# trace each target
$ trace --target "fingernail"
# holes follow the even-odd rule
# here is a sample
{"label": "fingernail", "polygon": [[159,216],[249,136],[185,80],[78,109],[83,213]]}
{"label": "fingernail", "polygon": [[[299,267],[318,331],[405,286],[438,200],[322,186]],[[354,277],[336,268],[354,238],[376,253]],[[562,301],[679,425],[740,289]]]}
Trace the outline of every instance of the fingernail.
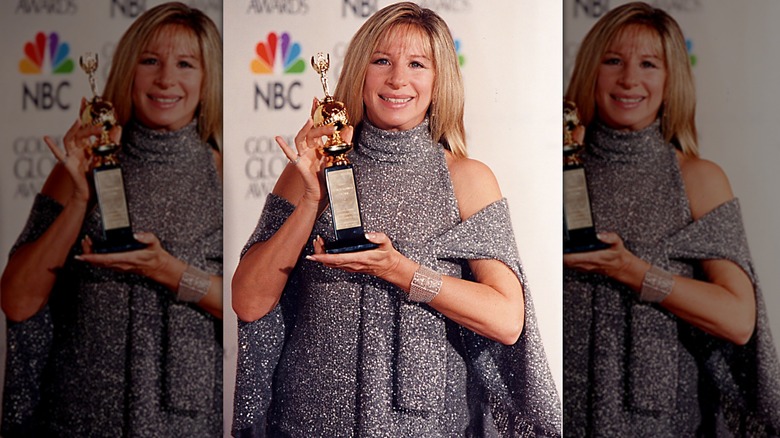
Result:
{"label": "fingernail", "polygon": [[83,261],[83,259],[81,255],[76,255],[75,254],[74,259],[81,261]]}
{"label": "fingernail", "polygon": [[309,255],[307,255],[306,254],[305,259],[312,261],[316,261],[316,260],[313,256]]}

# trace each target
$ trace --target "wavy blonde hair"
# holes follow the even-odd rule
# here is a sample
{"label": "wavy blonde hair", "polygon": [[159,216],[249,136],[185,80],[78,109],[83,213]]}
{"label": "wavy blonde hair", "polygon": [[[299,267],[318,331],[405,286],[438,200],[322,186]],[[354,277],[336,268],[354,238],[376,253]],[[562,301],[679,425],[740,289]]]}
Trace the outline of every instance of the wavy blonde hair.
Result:
{"label": "wavy blonde hair", "polygon": [[362,96],[366,72],[372,55],[381,41],[392,31],[398,30],[407,33],[399,37],[406,37],[410,32],[419,31],[424,37],[423,45],[431,55],[434,66],[435,75],[431,102],[427,112],[430,122],[430,129],[433,139],[440,143],[457,157],[467,157],[464,118],[464,88],[454,42],[449,29],[443,19],[434,12],[410,2],[402,2],[387,6],[376,12],[364,23],[353,37],[347,49],[343,65],[334,97],[345,103],[347,108],[362,108],[351,113],[351,121],[356,127],[365,117],[365,110]]}
{"label": "wavy blonde hair", "polygon": [[582,123],[586,126],[592,122],[597,114],[595,99],[595,90],[599,67],[605,53],[613,41],[631,26],[641,26],[659,37],[667,73],[664,90],[663,102],[659,111],[661,118],[661,129],[665,139],[688,156],[699,156],[695,118],[696,101],[694,82],[684,36],[677,22],[664,11],[642,2],[633,2],[612,9],[599,20],[584,38],[577,55],[573,72],[566,94],[566,99],[574,102],[579,110]]}
{"label": "wavy blonde hair", "polygon": [[[162,34],[168,37],[179,38],[182,44],[195,42],[200,52],[204,73],[200,94],[201,98],[196,114],[198,121],[198,131],[202,140],[208,142],[217,149],[221,149],[222,141],[222,41],[217,27],[209,17],[199,10],[178,2],[169,2],[149,9],[136,19],[120,39],[115,51],[103,98],[113,103],[119,125],[124,125],[135,116],[132,98],[132,90],[135,71],[141,54],[150,42]],[[175,35],[169,26],[179,27],[189,31]]]}

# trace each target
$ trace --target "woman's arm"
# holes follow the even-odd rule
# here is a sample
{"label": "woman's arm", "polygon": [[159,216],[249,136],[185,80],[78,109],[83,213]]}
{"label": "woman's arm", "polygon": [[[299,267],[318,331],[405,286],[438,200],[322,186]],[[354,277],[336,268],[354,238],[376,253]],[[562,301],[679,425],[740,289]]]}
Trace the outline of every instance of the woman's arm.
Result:
{"label": "woman's arm", "polygon": [[[470,260],[469,265],[477,281],[470,281],[444,275],[439,293],[430,301],[429,305],[457,323],[479,334],[507,345],[515,344],[521,333],[524,323],[524,303],[522,286],[516,275],[504,263],[494,260]],[[415,273],[420,265],[396,251],[385,234],[379,233],[368,233],[369,240],[380,245],[378,249],[348,254],[325,254],[322,248],[322,239],[315,243],[315,255],[308,258],[331,267],[374,275],[391,283],[408,293]],[[502,197],[497,181],[488,167],[478,161],[467,159],[455,159],[448,154],[447,159],[453,185],[461,216],[463,220]]]}
{"label": "woman's arm", "polygon": [[[243,256],[232,278],[232,305],[239,319],[246,321],[254,321],[269,313],[279,301],[290,274],[297,263],[303,250],[307,243],[317,217],[325,208],[327,200],[320,176],[324,161],[317,151],[322,144],[321,136],[333,134],[334,128],[329,126],[314,128],[310,118],[295,138],[296,153],[279,136],[275,139],[291,162],[286,167],[273,189],[273,193],[291,202],[295,207],[293,212],[268,241],[255,243]],[[347,141],[351,141],[352,127],[344,130],[341,135]]]}
{"label": "woman's arm", "polygon": [[[700,265],[708,281],[702,281],[680,276],[673,276],[674,284],[670,294],[659,303],[679,317],[706,332],[740,345],[745,344],[751,338],[755,325],[755,293],[748,275],[735,263],[725,260],[703,260]],[[571,268],[606,275],[626,285],[636,292],[641,290],[644,278],[651,265],[625,249],[621,239],[615,233],[602,233],[599,238],[612,246],[606,250],[589,253],[564,255],[564,263]],[[709,161],[693,158],[680,158],[680,166],[693,218],[696,220],[723,203],[734,197],[726,176],[718,166]]]}
{"label": "woman's arm", "polygon": [[[60,150],[50,137],[43,138],[47,145],[58,160],[45,182],[41,192],[63,206],[63,210],[40,237],[19,247],[10,257],[0,281],[0,301],[7,318],[13,321],[22,321],[36,314],[47,302],[59,269],[63,267],[70,249],[77,240],[90,200],[90,194],[86,176],[89,166],[89,160],[85,150],[91,143],[91,138],[100,134],[102,127],[82,126],[77,120],[63,137],[64,150]],[[118,139],[121,132],[117,129],[111,133],[113,139]]]}

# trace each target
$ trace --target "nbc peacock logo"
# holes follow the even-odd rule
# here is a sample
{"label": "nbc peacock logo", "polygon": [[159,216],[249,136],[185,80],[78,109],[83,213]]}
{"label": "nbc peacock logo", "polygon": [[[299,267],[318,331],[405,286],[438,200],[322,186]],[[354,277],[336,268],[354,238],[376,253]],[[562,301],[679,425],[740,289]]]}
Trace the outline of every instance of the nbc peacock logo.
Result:
{"label": "nbc peacock logo", "polygon": [[462,54],[461,49],[462,44],[460,39],[455,39],[454,41],[456,52],[458,59],[459,66],[462,67],[465,65],[466,61],[466,57]]}
{"label": "nbc peacock logo", "polygon": [[19,63],[19,71],[24,74],[39,74],[43,73],[45,57],[48,49],[49,59],[52,73],[57,74],[64,74],[71,73],[74,69],[74,62],[69,56],[70,52],[70,48],[68,43],[61,41],[59,35],[54,31],[47,36],[44,32],[38,32],[33,40],[24,44],[24,57]]}
{"label": "nbc peacock logo", "polygon": [[301,46],[298,42],[294,42],[289,33],[285,32],[278,34],[275,32],[270,32],[265,41],[261,41],[257,43],[255,50],[257,57],[251,61],[251,69],[254,74],[273,74],[277,63],[278,58],[281,65],[276,67],[284,74],[294,74],[301,73],[305,70],[306,63],[301,57]]}

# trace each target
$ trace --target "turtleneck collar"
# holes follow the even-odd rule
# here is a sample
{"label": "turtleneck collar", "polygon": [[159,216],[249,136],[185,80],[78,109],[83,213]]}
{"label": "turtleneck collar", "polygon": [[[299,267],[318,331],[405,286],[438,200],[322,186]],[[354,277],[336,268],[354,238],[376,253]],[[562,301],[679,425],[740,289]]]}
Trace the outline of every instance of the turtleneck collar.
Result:
{"label": "turtleneck collar", "polygon": [[178,130],[172,131],[158,131],[146,127],[134,120],[129,122],[123,132],[123,154],[134,157],[143,157],[147,159],[165,160],[170,159],[174,160],[191,155],[193,151],[204,147],[197,130],[197,119],[193,119],[190,123]]}
{"label": "turtleneck collar", "polygon": [[426,117],[424,121],[412,129],[401,131],[388,131],[377,128],[366,119],[362,120],[356,151],[377,161],[392,162],[403,162],[423,160],[440,149],[433,141],[431,137],[428,118]]}
{"label": "turtleneck collar", "polygon": [[588,152],[592,155],[605,160],[627,162],[645,161],[673,147],[664,140],[660,127],[660,118],[656,120],[643,130],[633,131],[622,131],[610,128],[597,120],[589,126],[586,143]]}

